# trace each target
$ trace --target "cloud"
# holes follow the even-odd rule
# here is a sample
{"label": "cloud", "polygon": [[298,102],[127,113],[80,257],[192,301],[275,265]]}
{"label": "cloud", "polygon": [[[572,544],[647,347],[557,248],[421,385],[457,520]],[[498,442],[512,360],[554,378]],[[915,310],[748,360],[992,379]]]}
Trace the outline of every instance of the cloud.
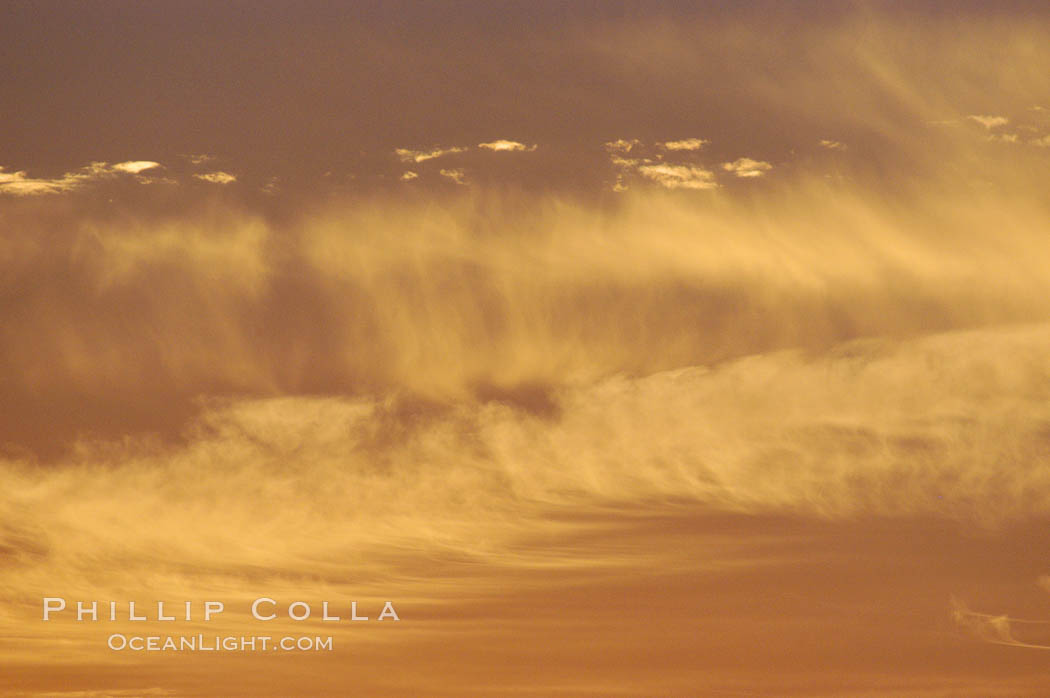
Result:
{"label": "cloud", "polygon": [[216,184],[229,184],[235,182],[237,179],[235,175],[222,171],[210,172],[212,173],[194,174],[193,176],[200,180]]}
{"label": "cloud", "polygon": [[466,175],[462,169],[457,168],[455,169],[441,169],[440,174],[445,177],[460,185],[465,185],[464,175]]}
{"label": "cloud", "polygon": [[731,162],[722,163],[723,170],[730,172],[741,178],[751,178],[760,177],[773,168],[769,162],[759,161],[744,157]]}
{"label": "cloud", "polygon": [[616,152],[614,152],[609,155],[610,162],[614,165],[625,171],[633,170],[644,164],[651,164],[655,162],[652,158],[627,158]]}
{"label": "cloud", "polygon": [[658,145],[664,149],[674,151],[694,151],[699,149],[711,141],[699,138],[690,138],[681,140],[668,141]]}
{"label": "cloud", "polygon": [[612,191],[621,192],[627,189],[627,175],[635,175],[658,183],[668,189],[713,189],[718,187],[713,171],[694,163],[665,161],[665,151],[686,155],[700,150],[708,141],[698,138],[691,138],[648,145],[637,139],[620,139],[603,143],[611,163],[621,171],[612,187]]}
{"label": "cloud", "polygon": [[627,153],[642,143],[637,139],[617,139],[617,140],[604,143],[605,149],[611,153]]}
{"label": "cloud", "polygon": [[[142,172],[161,166],[154,161],[129,161],[110,165],[99,160],[77,170],[52,178],[30,178],[25,171],[7,172],[0,166],[0,194],[8,194],[16,196],[28,196],[69,192],[79,189],[87,185],[128,175],[137,176]],[[156,180],[145,177],[138,177],[138,181],[145,183],[170,180]]]}
{"label": "cloud", "polygon": [[495,141],[483,143],[479,143],[478,147],[494,151],[519,151],[529,152],[534,151],[537,147],[536,145],[528,146],[520,142],[500,139]]}
{"label": "cloud", "polygon": [[[56,578],[80,598],[120,598],[141,587],[158,598],[198,598],[217,589],[232,602],[261,589],[322,599],[337,589],[421,600],[474,597],[512,572],[546,584],[583,572],[612,578],[706,563],[684,535],[620,538],[637,513],[754,516],[765,536],[776,516],[844,530],[871,519],[996,523],[1050,514],[1050,483],[1043,463],[1050,412],[1050,290],[1045,205],[1036,197],[927,187],[912,200],[813,177],[734,195],[731,187],[699,198],[637,186],[610,207],[567,197],[482,194],[461,186],[432,197],[347,197],[291,218],[252,216],[222,203],[161,216],[95,217],[30,199],[7,202],[0,246],[0,274],[16,288],[0,338],[0,547],[4,553],[0,634],[23,633],[17,651],[28,660],[98,649],[98,638],[55,646],[53,632],[22,620]],[[12,452],[50,448],[62,444],[45,468]],[[617,533],[588,538],[609,520]],[[579,554],[566,554],[566,541],[583,540]]]}
{"label": "cloud", "polygon": [[417,163],[432,159],[441,157],[452,154],[461,153],[468,150],[464,147],[451,147],[447,148],[435,148],[427,151],[405,149],[399,148],[394,151],[402,162],[415,162]]}
{"label": "cloud", "polygon": [[78,176],[68,174],[62,177],[50,179],[30,178],[25,171],[6,172],[0,167],[0,193],[10,194],[18,196],[24,196],[68,191],[81,185],[83,183]]}
{"label": "cloud", "polygon": [[968,115],[967,118],[979,124],[989,131],[1009,123],[1009,119],[1002,116],[980,115]]}
{"label": "cloud", "polygon": [[143,171],[159,167],[159,163],[152,161],[129,161],[118,163],[112,166],[114,170],[128,173],[137,174]]}
{"label": "cloud", "polygon": [[398,178],[402,181],[410,181],[418,178],[418,173],[411,171],[406,171]]}
{"label": "cloud", "polygon": [[837,150],[842,151],[847,150],[846,144],[834,140],[822,139],[820,141],[820,145],[825,148],[832,150]]}
{"label": "cloud", "polygon": [[714,178],[714,173],[700,167],[688,165],[654,164],[640,165],[637,169],[638,173],[647,178],[656,182],[669,189],[712,189],[718,186]]}
{"label": "cloud", "polygon": [[1029,143],[1038,147],[1050,147],[1050,135],[1046,135],[1036,139],[1031,140]]}
{"label": "cloud", "polygon": [[[6,396],[32,395],[113,393],[116,406],[137,404],[132,397],[150,386],[179,385],[179,394],[195,395],[220,389],[259,392],[327,385],[340,390],[400,390],[444,398],[470,391],[473,384],[558,383],[561,375],[647,374],[667,368],[698,365],[788,346],[822,347],[857,338],[1040,320],[1050,314],[1050,251],[1045,244],[1046,214],[1038,198],[994,207],[995,191],[978,198],[959,186],[924,189],[894,212],[877,196],[850,183],[832,187],[819,178],[782,184],[775,178],[757,201],[738,200],[730,189],[699,198],[666,195],[656,185],[680,192],[716,188],[718,174],[696,167],[651,163],[624,175],[625,195],[612,219],[577,201],[552,206],[547,199],[515,195],[506,205],[488,206],[466,187],[446,188],[426,203],[339,200],[294,225],[266,224],[234,214],[201,220],[192,216],[122,225],[89,216],[82,220],[28,201],[9,202],[0,249],[3,276],[22,289],[9,313],[20,320],[0,344]],[[300,283],[288,301],[301,310],[287,319],[280,303],[258,303],[285,293],[270,277],[269,269],[293,270]],[[0,442],[10,440],[18,412],[0,415]],[[47,289],[50,270],[71,264],[59,289]],[[146,337],[126,333],[129,321],[158,327]],[[946,229],[956,231],[951,246],[933,233]],[[441,181],[464,181],[469,173],[448,172]],[[260,340],[259,324],[274,328],[274,336]],[[717,328],[715,343],[698,327]],[[307,358],[322,354],[331,358],[312,364]],[[632,176],[655,185],[640,188]],[[501,230],[491,238],[475,231]]]}
{"label": "cloud", "polygon": [[1050,644],[1019,639],[1016,634],[1022,630],[1050,626],[1050,620],[1037,620],[1013,618],[1005,614],[995,615],[972,611],[960,600],[952,598],[952,617],[958,627],[972,636],[984,642],[1027,649],[1050,650]]}
{"label": "cloud", "polygon": [[[944,598],[943,586],[980,587],[983,605],[1018,589],[1010,577],[1044,557],[1049,509],[1050,315],[1045,185],[1036,148],[992,147],[982,137],[998,131],[929,128],[921,117],[946,113],[945,104],[1029,104],[1000,98],[1004,89],[1045,101],[1046,54],[1029,29],[996,19],[941,35],[916,11],[893,34],[868,15],[830,30],[809,20],[756,42],[750,28],[632,22],[570,23],[556,32],[599,42],[615,23],[609,60],[569,61],[561,89],[533,61],[497,61],[527,67],[536,77],[536,117],[579,150],[552,154],[607,186],[619,174],[632,190],[607,198],[574,196],[575,188],[535,197],[435,186],[434,195],[320,197],[284,214],[255,218],[188,187],[160,216],[129,207],[103,217],[102,207],[31,198],[3,201],[0,276],[6,290],[0,331],[0,633],[28,670],[11,685],[86,681],[87,668],[105,662],[89,687],[154,685],[141,672],[185,674],[178,694],[251,693],[254,686],[209,685],[218,673],[190,662],[128,662],[104,651],[106,624],[91,624],[85,640],[34,620],[41,589],[68,590],[80,599],[216,592],[234,601],[242,592],[304,594],[309,600],[378,589],[413,602],[408,635],[434,627],[436,653],[370,635],[340,646],[365,667],[369,651],[386,644],[401,662],[448,676],[448,694],[482,694],[477,668],[451,663],[479,645],[494,669],[534,667],[489,691],[535,693],[538,685],[565,693],[917,694],[951,674],[943,695],[1040,695],[1046,672],[1029,662],[955,644],[902,597]],[[822,134],[848,139],[857,165],[836,181],[798,175],[808,159],[781,169],[760,187],[726,187],[699,197],[638,185],[658,146],[622,149],[631,171],[617,170],[594,138],[612,119],[621,125],[611,132],[668,135],[708,114],[726,153],[815,150]],[[687,566],[726,563],[725,547],[738,543],[722,511],[746,519],[750,535],[764,539],[754,558],[793,557],[788,569],[761,569],[748,559],[720,590],[708,576],[690,578]],[[462,99],[478,81],[453,81],[464,89],[426,92],[400,130],[464,128],[452,143],[477,144],[467,122],[433,101]],[[217,679],[265,684],[271,694],[308,694],[256,662]],[[1021,519],[1031,538],[1015,537],[1016,527],[974,554],[974,522]],[[551,109],[579,97],[581,84],[618,85],[580,103],[583,119],[551,119]],[[820,532],[852,532],[857,561],[838,567]],[[793,591],[830,592],[787,634]],[[542,603],[537,587],[572,573],[573,589],[561,607]],[[482,111],[504,117],[520,106],[514,75],[486,86],[509,86],[507,100]],[[39,467],[13,447],[72,446]],[[488,607],[460,614],[454,600],[493,588]],[[765,685],[718,685],[721,675],[770,676]],[[651,632],[670,644],[634,650],[623,643]],[[434,82],[377,74],[384,86],[416,88]],[[621,603],[650,589],[667,591],[662,604]],[[378,114],[375,144],[390,136],[389,108]],[[452,32],[451,63],[464,67],[461,32]],[[992,637],[1026,638],[1009,618]],[[719,157],[692,163],[730,179]],[[388,158],[385,182],[397,186],[401,162]],[[603,673],[604,684],[569,684],[577,675]],[[426,600],[445,594],[442,612],[427,615]],[[861,602],[845,612],[831,606],[849,595]],[[916,632],[887,633],[907,616]],[[534,614],[532,630],[505,614]],[[324,63],[346,70],[317,40]],[[870,689],[869,674],[881,674],[884,691]],[[386,685],[385,692],[411,694],[411,687]],[[300,128],[312,144],[332,141]],[[314,693],[338,690],[339,676]]]}
{"label": "cloud", "polygon": [[[800,351],[768,352],[727,362],[548,388],[502,387],[439,402],[395,394],[214,399],[207,401],[176,447],[131,438],[115,443],[87,440],[54,467],[34,469],[0,459],[0,541],[10,562],[0,570],[5,599],[32,596],[58,571],[97,593],[111,593],[148,577],[151,589],[199,586],[201,569],[210,584],[243,589],[248,570],[255,588],[309,568],[320,586],[354,572],[354,593],[429,592],[397,567],[448,555],[515,569],[615,568],[631,561],[598,548],[575,560],[518,544],[525,534],[587,532],[587,517],[608,513],[611,501],[622,511],[643,511],[654,502],[673,501],[692,512],[726,512],[856,521],[865,516],[967,519],[1048,514],[1050,485],[1037,462],[1023,460],[1041,453],[1047,386],[1020,394],[1050,367],[1044,348],[1050,326],[935,335],[915,341],[870,342],[811,357]],[[675,556],[675,546],[634,552],[636,567],[649,555]],[[991,624],[999,639],[1010,640],[1009,623]],[[157,556],[157,539],[168,541],[170,549]],[[133,525],[148,517],[150,528]],[[555,527],[550,512],[563,515]]]}

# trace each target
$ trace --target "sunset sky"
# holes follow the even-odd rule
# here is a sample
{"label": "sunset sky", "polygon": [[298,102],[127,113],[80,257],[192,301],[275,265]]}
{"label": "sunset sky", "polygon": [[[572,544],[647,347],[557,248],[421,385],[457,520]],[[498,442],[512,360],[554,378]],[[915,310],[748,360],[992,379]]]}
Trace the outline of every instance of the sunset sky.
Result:
{"label": "sunset sky", "polygon": [[[169,2],[3,2],[0,25],[0,696],[526,696],[1033,697],[1050,694],[1050,5],[1033,2]],[[108,649],[110,635],[332,635],[332,652],[133,652]],[[223,600],[227,610],[213,621],[75,621],[73,612],[44,623],[44,597],[146,606]],[[401,621],[321,622],[322,600],[346,618],[351,600],[372,619],[391,600]],[[262,623],[246,614],[253,598],[277,599],[280,618]],[[294,600],[310,604],[315,617],[296,623],[283,611]]]}

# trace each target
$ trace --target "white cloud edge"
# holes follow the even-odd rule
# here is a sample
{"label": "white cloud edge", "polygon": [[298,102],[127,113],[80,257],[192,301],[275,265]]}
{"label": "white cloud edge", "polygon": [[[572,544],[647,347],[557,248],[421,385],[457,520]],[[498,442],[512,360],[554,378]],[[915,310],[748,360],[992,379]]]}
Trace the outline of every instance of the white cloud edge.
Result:
{"label": "white cloud edge", "polygon": [[200,180],[211,183],[225,185],[237,181],[237,177],[230,173],[223,171],[214,171],[216,172],[204,173],[197,173],[193,174],[193,177]]}
{"label": "white cloud edge", "polygon": [[518,141],[503,139],[498,139],[494,141],[479,143],[477,147],[496,152],[531,152],[536,150],[537,146],[536,143],[530,146]]}

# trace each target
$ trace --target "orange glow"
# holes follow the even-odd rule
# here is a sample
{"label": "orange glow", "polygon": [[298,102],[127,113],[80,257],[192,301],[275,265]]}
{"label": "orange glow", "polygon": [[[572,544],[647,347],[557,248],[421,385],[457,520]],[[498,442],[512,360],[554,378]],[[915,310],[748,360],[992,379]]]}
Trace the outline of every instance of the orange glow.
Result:
{"label": "orange glow", "polygon": [[[398,7],[156,4],[128,10],[18,5],[2,34],[17,66],[1,101],[18,105],[0,160],[0,696],[653,696],[1038,696],[1050,683],[1050,566],[1045,555],[1050,507],[1050,140],[1050,23],[1032,6],[961,7],[951,18],[938,5],[772,6],[589,8],[464,5],[462,16],[422,4]],[[223,649],[223,637],[321,640],[321,649]],[[80,104],[78,127],[58,128],[58,112]],[[29,49],[50,30],[53,64]]]}

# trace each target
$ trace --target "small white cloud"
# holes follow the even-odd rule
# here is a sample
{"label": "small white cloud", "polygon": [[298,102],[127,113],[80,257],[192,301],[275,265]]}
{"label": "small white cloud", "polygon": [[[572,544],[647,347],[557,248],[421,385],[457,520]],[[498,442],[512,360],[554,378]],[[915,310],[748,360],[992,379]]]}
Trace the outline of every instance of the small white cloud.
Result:
{"label": "small white cloud", "polygon": [[464,147],[452,147],[448,148],[436,148],[424,151],[398,148],[394,151],[402,162],[415,162],[417,163],[451,154],[464,152],[468,149]]}
{"label": "small white cloud", "polygon": [[640,144],[638,139],[625,140],[627,139],[619,139],[617,140],[604,143],[605,149],[611,153],[627,153]]}
{"label": "small white cloud", "polygon": [[976,122],[988,130],[991,130],[1009,123],[1009,119],[1002,116],[980,115],[968,115],[967,118]]}
{"label": "small white cloud", "polygon": [[677,151],[693,151],[698,150],[711,141],[699,138],[689,138],[678,140],[665,142],[659,145],[666,150]]}
{"label": "small white cloud", "polygon": [[193,174],[194,177],[201,180],[212,183],[225,185],[236,181],[236,176],[223,171],[218,171],[214,172],[201,174]]}
{"label": "small white cloud", "polygon": [[400,177],[400,181],[408,181],[416,179],[419,175],[413,171],[405,171]]}
{"label": "small white cloud", "polygon": [[182,156],[186,158],[192,165],[198,166],[213,161],[215,157],[208,154],[191,154]]}
{"label": "small white cloud", "polygon": [[1050,135],[1047,135],[1040,138],[1029,141],[1030,144],[1040,147],[1050,147]]}
{"label": "small white cloud", "polygon": [[159,167],[159,163],[152,161],[127,161],[112,165],[112,169],[117,171],[134,174],[137,174],[143,171]]}
{"label": "small white cloud", "polygon": [[848,147],[843,143],[835,140],[824,139],[820,140],[820,145],[825,148],[832,150],[844,151]]}
{"label": "small white cloud", "polygon": [[466,175],[462,169],[441,169],[439,174],[455,182],[456,184],[465,185],[464,177]]}
{"label": "small white cloud", "polygon": [[987,136],[987,140],[994,142],[1015,144],[1019,142],[1019,135],[1015,133],[1003,133],[1001,134],[992,134]]}
{"label": "small white cloud", "polygon": [[712,189],[718,186],[713,172],[699,167],[687,165],[650,164],[638,167],[638,172],[643,176],[658,183],[667,188],[672,189],[682,188],[691,189]]}
{"label": "small white cloud", "polygon": [[513,152],[513,151],[524,152],[529,152],[534,151],[537,147],[536,145],[528,146],[520,142],[501,139],[495,141],[483,143],[479,143],[478,147],[494,151]]}
{"label": "small white cloud", "polygon": [[732,162],[723,163],[722,168],[738,177],[745,178],[750,178],[761,177],[773,167],[769,162],[759,161],[744,157]]}

